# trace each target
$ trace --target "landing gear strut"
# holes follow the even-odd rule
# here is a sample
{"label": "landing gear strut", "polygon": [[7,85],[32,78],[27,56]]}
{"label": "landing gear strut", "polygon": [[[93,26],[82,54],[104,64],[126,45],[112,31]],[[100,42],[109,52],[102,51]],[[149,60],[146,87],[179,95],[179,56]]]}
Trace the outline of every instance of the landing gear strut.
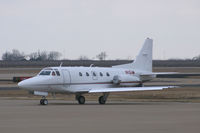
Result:
{"label": "landing gear strut", "polygon": [[99,99],[99,104],[105,104],[107,99],[109,95],[109,93],[103,93],[103,96],[100,96]]}
{"label": "landing gear strut", "polygon": [[48,99],[47,101],[46,97],[44,97],[40,100],[40,104],[43,105],[48,105]]}
{"label": "landing gear strut", "polygon": [[144,87],[143,83],[139,83],[141,84],[137,85],[137,87]]}
{"label": "landing gear strut", "polygon": [[85,104],[85,97],[80,95],[76,95],[76,100],[77,100],[79,104]]}

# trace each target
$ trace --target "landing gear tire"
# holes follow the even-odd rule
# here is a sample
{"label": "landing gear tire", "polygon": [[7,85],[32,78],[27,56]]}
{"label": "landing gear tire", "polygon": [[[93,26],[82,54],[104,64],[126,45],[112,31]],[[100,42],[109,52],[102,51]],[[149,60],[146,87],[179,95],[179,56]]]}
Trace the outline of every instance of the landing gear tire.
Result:
{"label": "landing gear tire", "polygon": [[41,99],[40,101],[40,105],[43,105],[43,100],[45,99]]}
{"label": "landing gear tire", "polygon": [[103,96],[100,96],[99,99],[99,104],[105,104],[106,103],[106,99],[105,101]]}
{"label": "landing gear tire", "polygon": [[137,86],[140,87],[144,87],[143,83],[141,83]]}
{"label": "landing gear tire", "polygon": [[79,104],[85,104],[85,97],[83,96],[79,96],[78,99]]}
{"label": "landing gear tire", "polygon": [[41,99],[40,102],[41,105],[48,105],[48,100],[46,99]]}

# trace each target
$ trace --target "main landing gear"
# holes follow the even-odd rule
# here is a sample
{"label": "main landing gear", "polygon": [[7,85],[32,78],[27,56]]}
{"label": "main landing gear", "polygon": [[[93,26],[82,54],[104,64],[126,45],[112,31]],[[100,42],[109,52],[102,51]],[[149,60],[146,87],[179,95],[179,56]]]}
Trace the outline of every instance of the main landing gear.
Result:
{"label": "main landing gear", "polygon": [[[105,104],[108,97],[109,93],[103,93],[103,96],[100,96],[98,100],[99,102],[99,104]],[[76,100],[77,100],[79,104],[85,104],[85,97],[80,94],[76,94]]]}
{"label": "main landing gear", "polygon": [[46,97],[44,97],[40,100],[40,104],[43,105],[48,105],[48,99],[47,101]]}
{"label": "main landing gear", "polygon": [[100,96],[98,102],[99,100],[99,104],[105,104],[106,102],[106,101],[103,96]]}
{"label": "main landing gear", "polygon": [[105,104],[107,99],[109,95],[109,93],[103,93],[103,96],[100,96],[99,99],[99,104]]}
{"label": "main landing gear", "polygon": [[141,81],[141,83],[138,83],[140,84],[136,86],[138,87],[144,87],[144,85]]}
{"label": "main landing gear", "polygon": [[76,100],[77,100],[79,104],[85,104],[85,97],[77,94],[76,96]]}
{"label": "main landing gear", "polygon": [[78,99],[79,104],[85,104],[85,97],[83,96],[79,96]]}

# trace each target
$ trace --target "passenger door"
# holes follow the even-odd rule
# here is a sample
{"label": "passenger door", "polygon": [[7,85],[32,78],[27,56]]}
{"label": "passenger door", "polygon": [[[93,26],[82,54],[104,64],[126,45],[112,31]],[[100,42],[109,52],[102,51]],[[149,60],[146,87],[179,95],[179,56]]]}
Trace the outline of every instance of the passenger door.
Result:
{"label": "passenger door", "polygon": [[63,76],[63,82],[65,87],[71,86],[70,85],[71,81],[71,77],[70,73],[67,69],[63,69],[65,70],[62,70]]}

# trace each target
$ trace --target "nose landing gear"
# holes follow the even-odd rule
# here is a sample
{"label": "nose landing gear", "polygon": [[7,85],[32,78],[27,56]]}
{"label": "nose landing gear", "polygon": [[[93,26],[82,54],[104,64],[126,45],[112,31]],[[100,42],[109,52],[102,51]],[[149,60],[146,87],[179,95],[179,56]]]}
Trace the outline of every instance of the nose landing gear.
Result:
{"label": "nose landing gear", "polygon": [[47,101],[46,97],[43,97],[40,101],[40,105],[48,105],[48,99]]}

